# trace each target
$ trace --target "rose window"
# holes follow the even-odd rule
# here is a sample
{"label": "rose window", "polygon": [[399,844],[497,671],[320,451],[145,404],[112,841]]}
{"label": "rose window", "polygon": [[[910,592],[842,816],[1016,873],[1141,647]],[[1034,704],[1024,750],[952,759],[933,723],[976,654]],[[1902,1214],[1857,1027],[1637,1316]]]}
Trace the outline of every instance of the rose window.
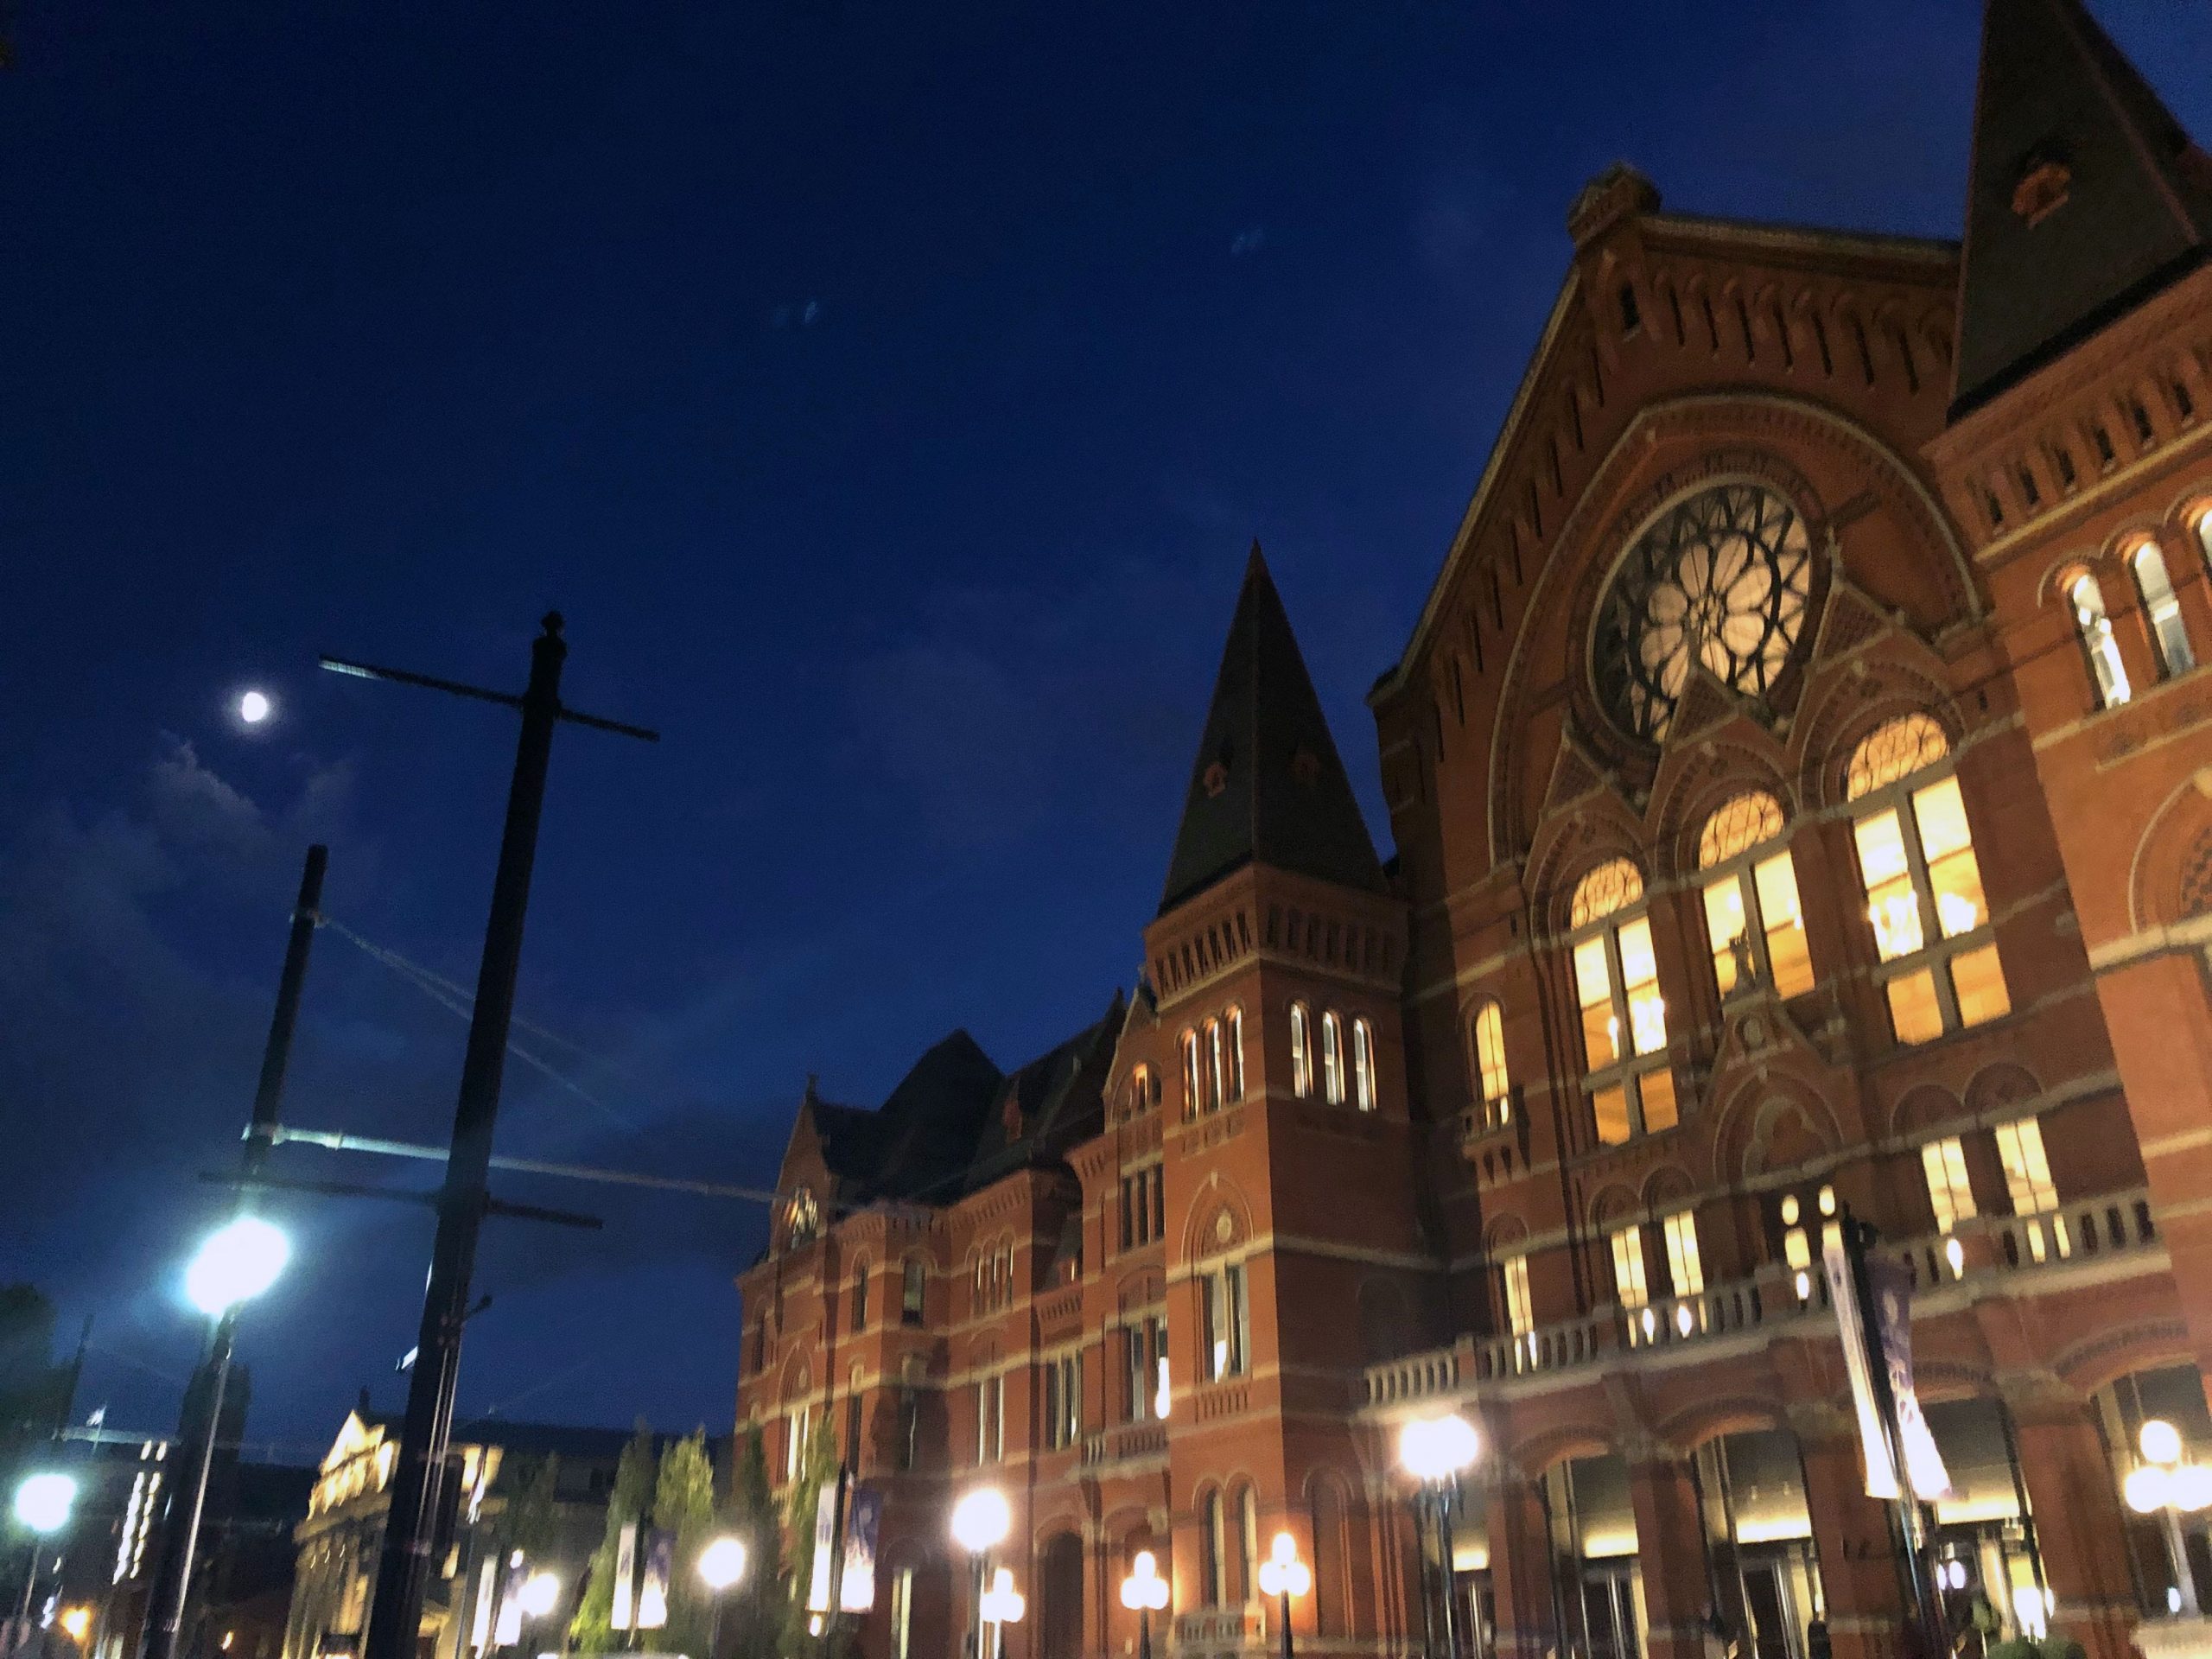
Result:
{"label": "rose window", "polygon": [[1775,685],[1804,626],[1812,575],[1810,540],[1803,518],[1779,494],[1756,484],[1726,484],[1707,488],[1675,505],[1642,533],[1623,560],[1599,607],[1593,654],[1596,688],[1609,715],[1630,735],[1656,743],[1664,741],[1694,664],[1742,696],[1763,696]]}

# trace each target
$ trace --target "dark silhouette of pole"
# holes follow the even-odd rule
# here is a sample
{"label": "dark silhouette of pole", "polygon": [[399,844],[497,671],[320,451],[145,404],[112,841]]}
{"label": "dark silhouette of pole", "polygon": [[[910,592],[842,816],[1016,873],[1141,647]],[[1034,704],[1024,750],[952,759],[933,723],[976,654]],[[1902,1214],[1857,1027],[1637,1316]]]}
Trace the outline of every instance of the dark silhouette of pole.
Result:
{"label": "dark silhouette of pole", "polygon": [[[188,1604],[191,1580],[226,1391],[240,1305],[233,1304],[217,1317],[201,1376],[207,1377],[200,1421],[190,1425],[194,1442],[190,1484],[181,1493],[183,1524],[165,1533],[140,1644],[141,1659],[175,1659]],[[243,1176],[236,1211],[244,1215],[251,1206],[254,1185],[274,1141],[287,1068],[327,870],[327,848],[319,844],[309,847],[292,918],[280,982],[242,1155]]]}
{"label": "dark silhouette of pole", "polygon": [[364,1650],[364,1659],[415,1659],[421,1611],[443,1491],[462,1337],[481,1222],[491,1205],[487,1179],[554,728],[563,718],[652,740],[655,734],[563,709],[558,690],[566,653],[561,616],[553,612],[533,645],[529,683],[520,698],[424,676],[325,658],[324,666],[364,677],[397,680],[519,708],[521,724],[444,1180],[437,1198],[438,1224]]}

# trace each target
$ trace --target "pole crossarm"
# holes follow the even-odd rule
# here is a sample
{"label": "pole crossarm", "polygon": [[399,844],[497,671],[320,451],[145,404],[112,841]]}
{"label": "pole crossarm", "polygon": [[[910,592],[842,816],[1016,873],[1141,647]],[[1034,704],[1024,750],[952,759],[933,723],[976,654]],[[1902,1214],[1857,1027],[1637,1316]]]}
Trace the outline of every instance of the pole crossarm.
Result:
{"label": "pole crossarm", "polygon": [[[426,674],[321,653],[317,663],[325,671],[355,677],[411,685],[515,709],[525,707],[525,694],[506,693]],[[558,703],[555,698],[554,718],[651,742],[661,741],[657,730],[576,710]],[[557,638],[563,626],[558,613],[552,613],[545,620],[546,633]]]}

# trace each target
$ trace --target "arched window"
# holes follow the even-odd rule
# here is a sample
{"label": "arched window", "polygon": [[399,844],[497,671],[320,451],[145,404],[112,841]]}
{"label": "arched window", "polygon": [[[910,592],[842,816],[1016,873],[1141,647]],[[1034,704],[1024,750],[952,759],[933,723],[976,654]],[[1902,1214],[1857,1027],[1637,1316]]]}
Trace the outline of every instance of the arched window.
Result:
{"label": "arched window", "polygon": [[1200,1603],[1205,1607],[1217,1607],[1222,1605],[1224,1580],[1224,1532],[1222,1499],[1218,1490],[1208,1490],[1199,1505],[1200,1538]]}
{"label": "arched window", "polygon": [[1158,1084],[1156,1077],[1148,1066],[1139,1065],[1132,1071],[1128,1096],[1128,1109],[1131,1116],[1141,1115],[1158,1103]]}
{"label": "arched window", "polygon": [[2212,508],[2200,510],[2194,520],[2193,527],[2200,549],[2208,565],[2212,565]]}
{"label": "arched window", "polygon": [[909,1258],[902,1264],[901,1303],[901,1323],[911,1326],[923,1324],[926,1274],[925,1264],[919,1259]]}
{"label": "arched window", "polygon": [[817,1235],[820,1223],[819,1205],[810,1188],[802,1185],[789,1197],[785,1211],[786,1248],[797,1249],[811,1243]]}
{"label": "arched window", "polygon": [[864,1256],[855,1262],[853,1277],[851,1327],[855,1332],[864,1331],[867,1325],[869,1264]]}
{"label": "arched window", "polygon": [[1206,1075],[1205,1110],[1218,1111],[1226,1096],[1225,1059],[1222,1027],[1218,1019],[1208,1019],[1204,1027],[1204,1056]]}
{"label": "arched window", "polygon": [[1353,1100],[1358,1109],[1363,1112],[1373,1112],[1377,1107],[1377,1087],[1373,1033],[1370,1023],[1363,1018],[1355,1018],[1352,1023],[1352,1065]]}
{"label": "arched window", "polygon": [[1229,1522],[1231,1529],[1229,1544],[1228,1599],[1232,1605],[1247,1603],[1257,1599],[1258,1590],[1255,1579],[1258,1561],[1256,1502],[1253,1490],[1248,1482],[1238,1486]]}
{"label": "arched window", "polygon": [[1493,1127],[1511,1122],[1510,1078],[1503,1047],[1502,1007],[1494,999],[1481,1003],[1471,1023],[1475,1069],[1487,1121]]}
{"label": "arched window", "polygon": [[1335,1480],[1318,1474],[1308,1482],[1309,1504],[1313,1535],[1313,1615],[1317,1630],[1325,1635],[1342,1635],[1346,1630],[1348,1558],[1345,1503]]}
{"label": "arched window", "polygon": [[1948,743],[1939,726],[1917,713],[1889,721],[1860,742],[1847,771],[1846,796],[1853,804],[1853,835],[1893,1030],[1901,1043],[1917,1043],[2005,1014],[2011,1007],[1957,777],[1948,769]]}
{"label": "arched window", "polygon": [[1339,1016],[1332,1010],[1323,1012],[1320,1023],[1321,1065],[1324,1098],[1331,1105],[1342,1104],[1345,1097],[1345,1070],[1342,1025]]}
{"label": "arched window", "polygon": [[1295,1097],[1306,1098],[1313,1092],[1313,1076],[1311,1021],[1307,1008],[1302,1003],[1294,1002],[1289,1008],[1292,1090]]}
{"label": "arched window", "polygon": [[2097,690],[2100,707],[2109,708],[2126,702],[2133,693],[2098,584],[2093,576],[2082,572],[2067,585],[2066,594],[2075,616],[2076,631]]}
{"label": "arched window", "polygon": [[1643,880],[1633,864],[1618,857],[1587,873],[1573,892],[1570,910],[1571,943],[1587,1073],[1585,1087],[1592,1106],[1597,1137],[1603,1145],[1622,1144],[1634,1136],[1669,1128],[1679,1120],[1675,1089],[1668,1061],[1665,1006],[1657,981],[1656,954],[1648,916],[1628,912],[1643,899]]}
{"label": "arched window", "polygon": [[1717,985],[1724,997],[1751,981],[1770,984],[1781,996],[1795,996],[1812,988],[1814,981],[1791,853],[1771,845],[1784,831],[1783,810],[1772,795],[1751,791],[1729,799],[1707,819],[1700,837],[1698,864],[1706,875],[1703,905]]}
{"label": "arched window", "polygon": [[2195,665],[2193,653],[2161,547],[2155,540],[2147,538],[2138,544],[2130,563],[2156,650],[2162,675],[2168,677],[2185,672]]}
{"label": "arched window", "polygon": [[1244,1093],[1244,1071],[1242,1042],[1242,1015],[1240,1008],[1233,1007],[1227,1011],[1223,1022],[1226,1068],[1225,1098],[1231,1103],[1241,1101]]}
{"label": "arched window", "polygon": [[1185,1095],[1185,1119],[1195,1117],[1200,1112],[1203,1095],[1200,1053],[1198,1033],[1186,1029],[1180,1039]]}

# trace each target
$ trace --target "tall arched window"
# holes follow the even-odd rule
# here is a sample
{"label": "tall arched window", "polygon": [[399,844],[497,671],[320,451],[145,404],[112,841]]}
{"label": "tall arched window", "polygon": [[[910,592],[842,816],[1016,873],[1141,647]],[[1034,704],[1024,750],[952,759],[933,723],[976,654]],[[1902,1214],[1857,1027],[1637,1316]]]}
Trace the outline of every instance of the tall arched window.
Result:
{"label": "tall arched window", "polygon": [[1185,1116],[1189,1119],[1198,1116],[1201,1109],[1203,1093],[1200,1052],[1198,1033],[1187,1029],[1182,1035],[1180,1041],[1185,1095]]}
{"label": "tall arched window", "polygon": [[1255,1497],[1249,1483],[1243,1483],[1237,1489],[1230,1521],[1228,1595],[1231,1605],[1239,1605],[1255,1600],[1259,1594],[1255,1577],[1259,1560]]}
{"label": "tall arched window", "polygon": [[1481,1003],[1472,1022],[1472,1045],[1476,1074],[1487,1122],[1494,1127],[1511,1122],[1510,1078],[1503,1047],[1502,1007],[1494,999]]}
{"label": "tall arched window", "polygon": [[1332,1010],[1323,1012],[1320,1023],[1321,1065],[1324,1098],[1331,1105],[1342,1104],[1345,1097],[1345,1068],[1342,1023],[1338,1015]]}
{"label": "tall arched window", "polygon": [[1847,772],[1846,796],[1853,804],[1853,834],[1894,1033],[1901,1043],[1916,1043],[2004,1015],[2011,1007],[1958,781],[1948,767],[1948,741],[1928,715],[1915,714],[1888,721],[1859,744]]}
{"label": "tall arched window", "polygon": [[1205,1607],[1217,1607],[1223,1604],[1224,1580],[1224,1527],[1222,1500],[1218,1490],[1209,1490],[1202,1500],[1199,1510],[1200,1532],[1200,1603]]}
{"label": "tall arched window", "polygon": [[1377,1085],[1373,1032],[1370,1023],[1365,1018],[1354,1018],[1351,1029],[1353,1100],[1358,1110],[1370,1113],[1377,1107]]}
{"label": "tall arched window", "polygon": [[1809,990],[1814,981],[1791,853],[1771,845],[1784,831],[1783,810],[1772,795],[1751,791],[1728,800],[1707,819],[1699,839],[1699,865],[1705,875],[1703,906],[1718,988],[1725,997],[1747,980],[1768,984],[1785,998]]}
{"label": "tall arched window", "polygon": [[1203,1058],[1205,1069],[1205,1109],[1210,1112],[1218,1110],[1224,1103],[1226,1093],[1225,1062],[1222,1027],[1218,1019],[1208,1019],[1204,1027]]}
{"label": "tall arched window", "polygon": [[2132,690],[2098,583],[2090,575],[2082,572],[2067,585],[2066,595],[2075,619],[2076,631],[2097,690],[2100,707],[2111,708],[2129,701]]}
{"label": "tall arched window", "polygon": [[1313,1535],[1313,1616],[1317,1630],[1325,1635],[1342,1635],[1347,1628],[1348,1557],[1345,1502],[1335,1480],[1319,1473],[1309,1479],[1309,1504]]}
{"label": "tall arched window", "polygon": [[1222,1020],[1226,1062],[1226,1099],[1231,1103],[1241,1101],[1244,1093],[1244,1070],[1243,1054],[1241,1008],[1231,1007]]}
{"label": "tall arched window", "polygon": [[855,1332],[864,1331],[867,1324],[869,1265],[867,1258],[861,1257],[855,1263],[853,1277],[851,1327]]}
{"label": "tall arched window", "polygon": [[909,1258],[902,1264],[901,1303],[901,1324],[918,1326],[924,1320],[926,1268],[919,1259]]}
{"label": "tall arched window", "polygon": [[2147,619],[2163,677],[2173,677],[2195,666],[2193,652],[2160,545],[2153,539],[2145,538],[2136,548],[2129,562]]}
{"label": "tall arched window", "polygon": [[1674,1080],[1668,1064],[1665,1005],[1658,986],[1656,955],[1648,916],[1629,912],[1644,897],[1642,876],[1632,863],[1617,858],[1588,872],[1577,886],[1570,906],[1571,942],[1587,1072],[1586,1082],[1599,1141],[1609,1146],[1673,1127],[1679,1119]]}
{"label": "tall arched window", "polygon": [[1289,1031],[1291,1048],[1291,1076],[1293,1094],[1297,1097],[1305,1098],[1312,1093],[1313,1080],[1313,1065],[1310,1014],[1303,1003],[1294,1002],[1289,1007]]}

